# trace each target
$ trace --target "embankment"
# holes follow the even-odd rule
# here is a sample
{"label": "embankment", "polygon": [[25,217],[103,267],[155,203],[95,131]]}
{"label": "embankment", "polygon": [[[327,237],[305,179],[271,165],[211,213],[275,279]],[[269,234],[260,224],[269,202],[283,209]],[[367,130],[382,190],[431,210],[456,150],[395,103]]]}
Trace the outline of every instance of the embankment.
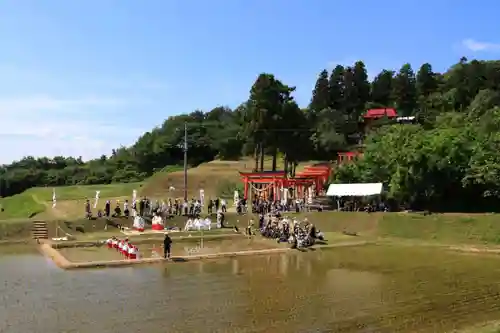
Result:
{"label": "embankment", "polygon": [[[145,258],[133,260],[126,259],[120,260],[99,261],[79,262],[71,262],[66,258],[56,249],[47,243],[39,245],[40,251],[46,256],[52,259],[57,266],[64,269],[102,268],[127,266],[144,264],[163,263],[172,263],[223,258],[243,256],[268,255],[285,253],[294,250],[288,247],[281,247],[265,249],[253,250],[237,251],[190,255],[184,256],[174,256],[169,260],[162,258]],[[329,248],[355,246],[363,246],[371,243],[366,241],[353,241],[351,242],[345,242],[327,245],[322,245],[315,248],[319,250]]]}

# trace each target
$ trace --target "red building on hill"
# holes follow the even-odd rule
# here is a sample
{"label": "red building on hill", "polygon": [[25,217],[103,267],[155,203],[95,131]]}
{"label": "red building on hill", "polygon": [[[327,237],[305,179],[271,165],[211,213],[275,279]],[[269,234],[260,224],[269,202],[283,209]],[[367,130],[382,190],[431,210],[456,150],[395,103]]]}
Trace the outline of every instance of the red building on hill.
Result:
{"label": "red building on hill", "polygon": [[395,109],[391,108],[382,108],[378,109],[373,109],[367,110],[367,111],[363,117],[365,120],[370,119],[379,119],[385,117],[389,118],[390,119],[397,118],[398,116],[397,112]]}
{"label": "red building on hill", "polygon": [[[360,124],[360,129],[366,134],[376,120],[384,118],[395,121],[399,118],[396,109],[392,108],[379,108],[377,109],[370,109],[363,115],[363,119]],[[344,152],[338,153],[337,163],[342,164],[351,162],[358,158],[362,157],[363,153],[360,151],[352,151],[348,152]],[[359,138],[361,143],[363,135]]]}

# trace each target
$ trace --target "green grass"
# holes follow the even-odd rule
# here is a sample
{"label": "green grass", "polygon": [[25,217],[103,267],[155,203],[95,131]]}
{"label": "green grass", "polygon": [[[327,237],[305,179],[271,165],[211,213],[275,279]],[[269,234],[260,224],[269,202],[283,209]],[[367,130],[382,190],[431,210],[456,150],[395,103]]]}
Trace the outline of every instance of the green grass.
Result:
{"label": "green grass", "polygon": [[380,221],[378,227],[378,235],[382,237],[391,237],[407,239],[416,239],[426,241],[433,241],[441,243],[466,244],[482,244],[495,245],[500,244],[500,214],[475,214],[471,215],[461,214],[434,214],[426,216],[418,214],[393,214],[386,214]]}
{"label": "green grass", "polygon": [[0,221],[0,241],[6,240],[25,239],[31,238],[31,232],[32,222],[24,220],[23,221],[17,220],[9,220],[5,221]]}
{"label": "green grass", "polygon": [[[336,233],[345,231],[358,234],[363,237],[378,238],[394,238],[446,244],[467,244],[500,245],[500,214],[434,214],[425,216],[417,213],[375,213],[353,212],[310,212],[312,213],[288,214],[301,220],[305,217],[319,229],[327,233]],[[240,228],[245,227],[249,218],[245,217],[228,216],[229,224],[234,224],[238,218]],[[254,216],[255,224],[259,217]]]}
{"label": "green grass", "polygon": [[[137,183],[121,183],[101,185],[80,185],[55,187],[56,195],[58,201],[69,200],[91,199],[95,198],[96,191],[100,191],[100,198],[111,198],[116,197],[131,196],[134,189],[139,192],[143,183],[139,182]],[[23,192],[28,195],[35,195],[40,201],[52,201],[53,189],[52,187],[36,187]]]}
{"label": "green grass", "polygon": [[13,196],[0,199],[0,205],[3,209],[3,212],[0,212],[0,220],[13,219],[26,219],[36,215],[44,211],[46,206],[36,201],[35,201],[33,197],[25,192]]}
{"label": "green grass", "polygon": [[469,328],[467,328],[463,330],[455,331],[457,333],[500,333],[500,322],[498,321],[494,321],[492,322],[488,322],[477,325],[475,325]]}

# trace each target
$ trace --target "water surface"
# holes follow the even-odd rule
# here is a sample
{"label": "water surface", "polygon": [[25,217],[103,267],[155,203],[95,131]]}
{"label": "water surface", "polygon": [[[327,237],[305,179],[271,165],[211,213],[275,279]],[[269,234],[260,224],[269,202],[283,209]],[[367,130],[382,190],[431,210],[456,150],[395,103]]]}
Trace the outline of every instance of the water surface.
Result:
{"label": "water surface", "polygon": [[343,248],[279,255],[234,258],[212,261],[106,269],[63,271],[54,266],[51,261],[33,253],[0,255],[0,332],[162,332],[440,332],[462,327],[482,321],[500,319],[500,261],[498,257],[469,256],[440,252],[430,249],[366,246],[355,248]]}

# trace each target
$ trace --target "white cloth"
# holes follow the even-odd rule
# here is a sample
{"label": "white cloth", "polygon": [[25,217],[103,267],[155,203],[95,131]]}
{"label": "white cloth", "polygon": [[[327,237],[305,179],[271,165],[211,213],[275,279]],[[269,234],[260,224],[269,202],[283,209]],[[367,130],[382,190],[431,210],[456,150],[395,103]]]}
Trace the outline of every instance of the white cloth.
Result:
{"label": "white cloth", "polygon": [[184,230],[186,231],[193,230],[197,230],[199,231],[203,229],[204,230],[211,230],[211,221],[209,218],[203,219],[199,219],[197,218],[193,220],[189,219],[186,223]]}
{"label": "white cloth", "polygon": [[152,224],[164,225],[163,224],[163,220],[160,216],[156,215],[158,216],[154,216],[152,219]]}
{"label": "white cloth", "polygon": [[134,219],[133,227],[136,229],[144,229],[145,225],[145,222],[143,218],[139,216],[136,216]]}

